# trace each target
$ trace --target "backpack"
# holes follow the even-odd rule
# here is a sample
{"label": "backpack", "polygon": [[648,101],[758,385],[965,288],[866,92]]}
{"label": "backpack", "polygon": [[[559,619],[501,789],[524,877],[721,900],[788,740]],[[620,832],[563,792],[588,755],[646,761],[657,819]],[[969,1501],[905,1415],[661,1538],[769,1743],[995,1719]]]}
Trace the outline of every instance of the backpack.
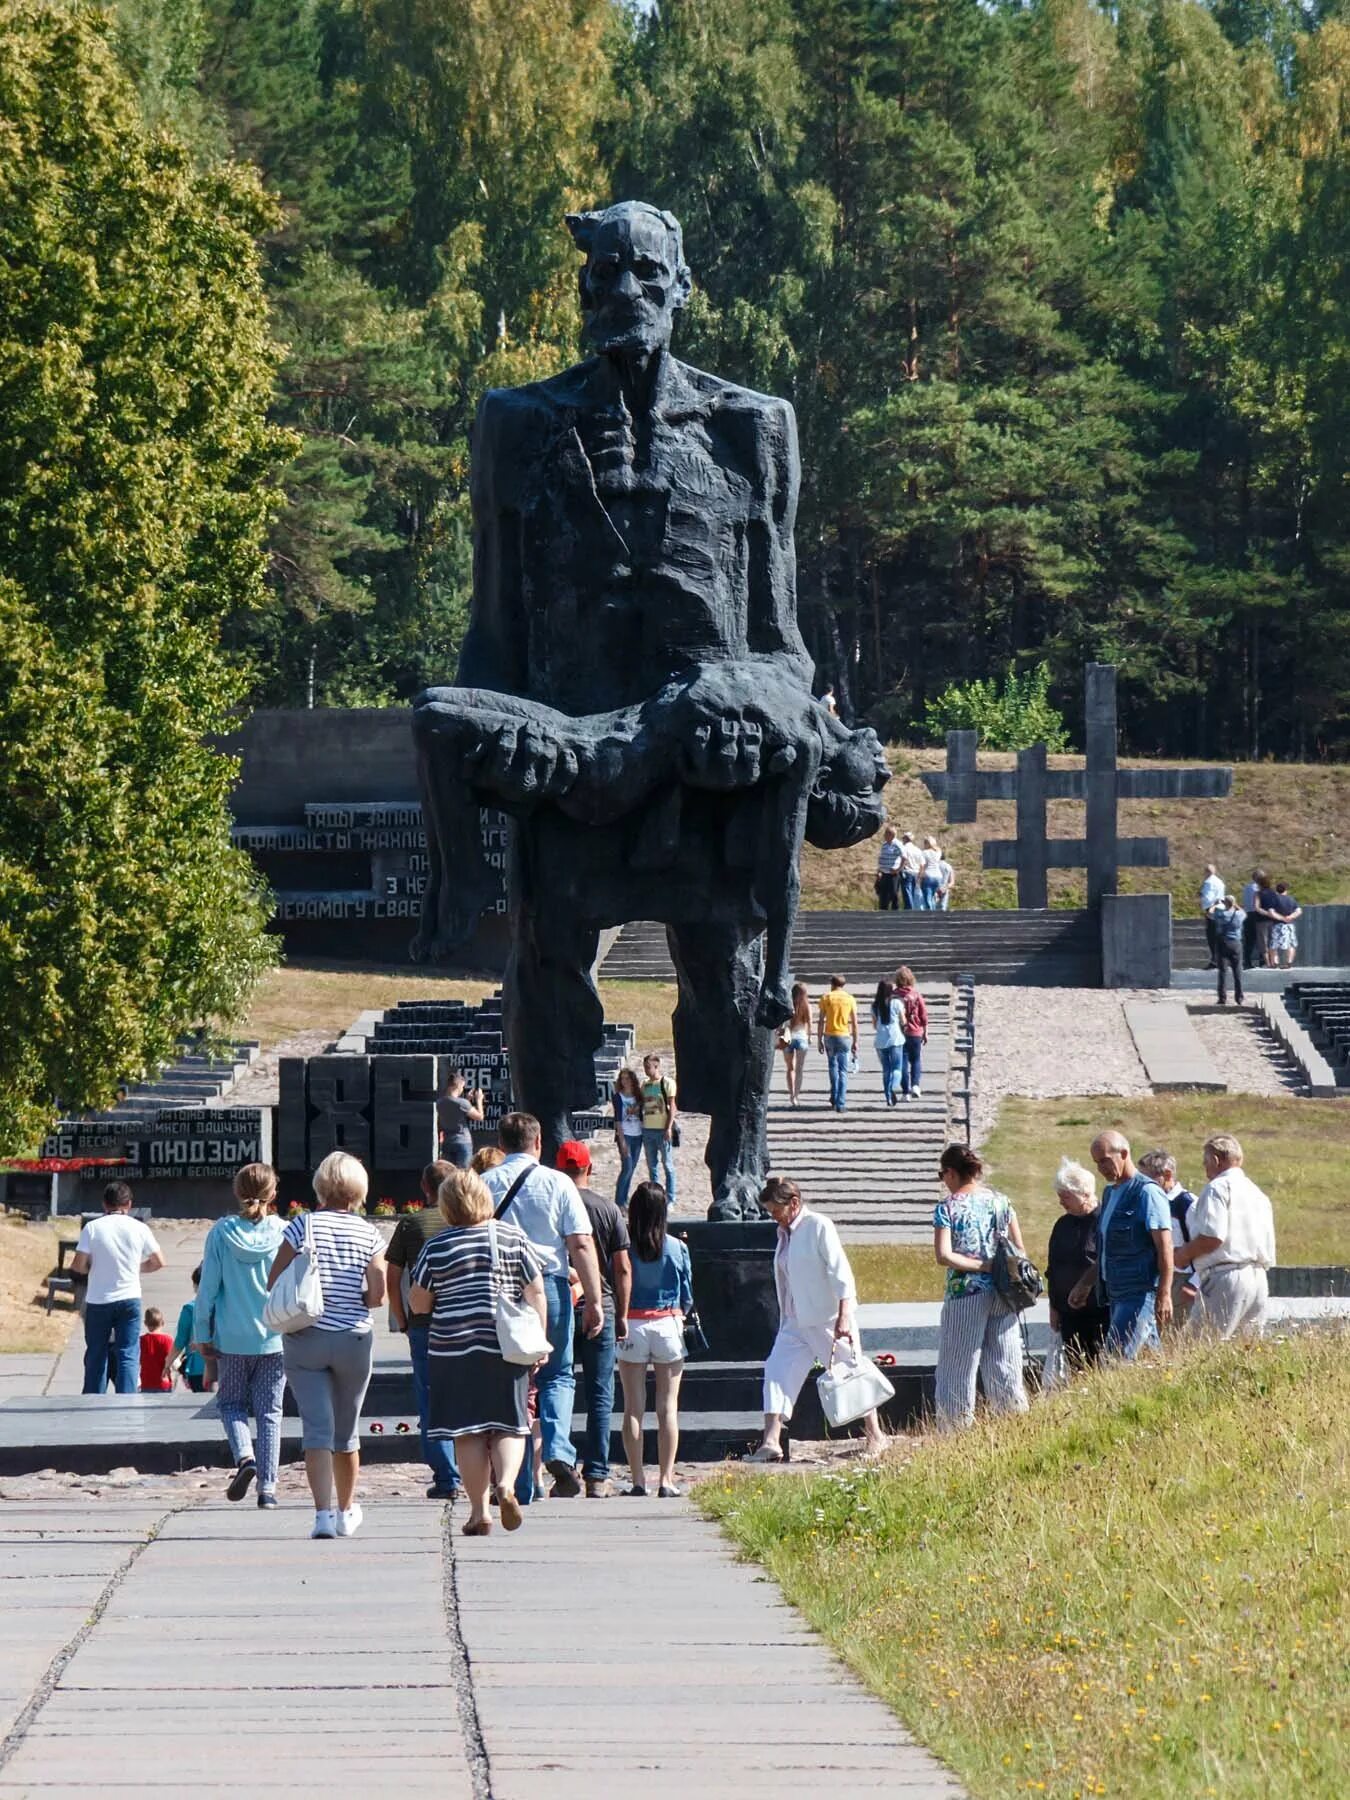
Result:
{"label": "backpack", "polygon": [[1037,1266],[1019,1250],[1009,1234],[1007,1208],[995,1208],[995,1242],[991,1274],[994,1290],[1008,1311],[1022,1312],[1034,1305],[1042,1296],[1044,1284]]}
{"label": "backpack", "polygon": [[917,992],[910,990],[903,997],[903,1028],[907,1035],[923,1035],[924,1027],[920,1014]]}

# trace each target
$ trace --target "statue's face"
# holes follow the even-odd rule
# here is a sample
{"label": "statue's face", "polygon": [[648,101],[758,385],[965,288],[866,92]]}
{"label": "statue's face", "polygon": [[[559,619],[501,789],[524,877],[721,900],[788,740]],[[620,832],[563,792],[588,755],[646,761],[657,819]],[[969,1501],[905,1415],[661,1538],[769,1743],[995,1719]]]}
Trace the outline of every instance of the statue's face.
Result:
{"label": "statue's face", "polygon": [[673,246],[664,225],[649,214],[636,212],[607,218],[598,229],[586,271],[587,320],[585,333],[597,351],[650,354],[669,345],[675,315],[687,297],[673,259]]}

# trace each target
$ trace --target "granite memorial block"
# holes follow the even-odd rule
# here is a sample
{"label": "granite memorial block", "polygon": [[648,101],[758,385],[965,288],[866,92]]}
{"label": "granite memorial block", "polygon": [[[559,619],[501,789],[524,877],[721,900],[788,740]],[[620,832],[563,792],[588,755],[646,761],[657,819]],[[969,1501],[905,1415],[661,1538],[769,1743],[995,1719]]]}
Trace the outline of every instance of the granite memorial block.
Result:
{"label": "granite memorial block", "polygon": [[437,1095],[437,1057],[429,1055],[378,1055],[368,1059],[373,1073],[372,1111],[373,1115],[373,1166],[379,1170],[408,1169],[420,1170],[438,1154],[438,1136],[435,1106]]}
{"label": "granite memorial block", "polygon": [[319,1056],[306,1059],[307,1133],[307,1165],[312,1169],[332,1151],[345,1151],[370,1167],[372,1163],[373,1137],[371,1118],[372,1087],[370,1058],[359,1056]]}
{"label": "granite memorial block", "polygon": [[764,1119],[775,1027],[789,1016],[789,951],[803,841],[838,848],[877,830],[887,766],[871,731],[850,731],[812,697],[813,670],[797,625],[793,533],[800,474],[792,407],[691,368],[670,354],[672,328],[692,289],[678,221],[651,205],[626,202],[566,221],[583,259],[578,281],[591,358],[551,379],[484,396],[471,439],[475,593],[456,686],[431,688],[416,703],[414,724],[429,866],[414,954],[432,962],[459,955],[497,879],[482,853],[479,809],[496,806],[513,818],[508,873],[510,949],[504,984],[504,1021],[517,1103],[542,1119],[547,1157],[592,1100],[605,1019],[592,974],[601,930],[639,918],[665,923],[680,990],[673,1025],[682,1104],[710,1116],[712,1217],[754,1216],[767,1165]]}

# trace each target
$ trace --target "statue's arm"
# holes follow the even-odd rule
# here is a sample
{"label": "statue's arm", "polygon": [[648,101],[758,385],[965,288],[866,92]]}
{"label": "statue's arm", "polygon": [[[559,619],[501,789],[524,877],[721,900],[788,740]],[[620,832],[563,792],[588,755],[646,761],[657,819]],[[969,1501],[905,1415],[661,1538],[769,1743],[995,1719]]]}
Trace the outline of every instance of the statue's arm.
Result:
{"label": "statue's arm", "polygon": [[749,528],[750,557],[747,632],[749,652],[787,662],[809,690],[815,670],[798,627],[794,533],[800,488],[800,465],[795,414],[789,402],[775,399],[764,405],[755,423],[756,507]]}
{"label": "statue's arm", "polygon": [[473,592],[468,629],[461,650],[457,684],[512,694],[525,693],[527,648],[520,561],[520,516],[514,505],[512,444],[517,438],[517,405],[508,391],[490,389],[481,400],[471,436],[471,500],[473,547]]}

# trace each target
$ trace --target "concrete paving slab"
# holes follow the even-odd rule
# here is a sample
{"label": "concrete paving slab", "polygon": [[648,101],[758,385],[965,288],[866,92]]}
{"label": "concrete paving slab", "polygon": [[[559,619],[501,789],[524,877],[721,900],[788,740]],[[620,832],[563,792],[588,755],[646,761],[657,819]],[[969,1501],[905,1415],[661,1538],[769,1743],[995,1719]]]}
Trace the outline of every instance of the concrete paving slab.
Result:
{"label": "concrete paving slab", "polygon": [[1122,1010],[1147,1077],[1155,1092],[1192,1091],[1227,1092],[1227,1083],[1195,1029],[1183,1001],[1127,1001]]}
{"label": "concrete paving slab", "polygon": [[[564,1800],[570,1795],[814,1797],[829,1780],[865,1793],[954,1797],[959,1787],[856,1682],[757,1570],[737,1562],[719,1533],[683,1502],[531,1508],[521,1532],[465,1541],[456,1532],[464,1517],[414,1501],[374,1502],[356,1539],[311,1543],[303,1506],[263,1515],[213,1499],[168,1514],[123,1505],[104,1517],[118,1532],[90,1542],[79,1531],[100,1508],[83,1495],[49,1505],[23,1503],[21,1531],[0,1544],[0,1555],[92,1559],[78,1602],[8,1615],[0,1632],[0,1704],[25,1725],[0,1751],[0,1800],[90,1792],[265,1797],[397,1792],[402,1800]],[[640,1742],[611,1733],[597,1787],[595,1719],[579,1698],[589,1693],[622,1709],[633,1692],[643,1694]],[[578,1628],[577,1593],[598,1619],[627,1618],[636,1596],[668,1630],[588,1637]],[[57,1580],[46,1568],[13,1588]],[[559,1629],[568,1637],[565,1667],[555,1652]]]}

